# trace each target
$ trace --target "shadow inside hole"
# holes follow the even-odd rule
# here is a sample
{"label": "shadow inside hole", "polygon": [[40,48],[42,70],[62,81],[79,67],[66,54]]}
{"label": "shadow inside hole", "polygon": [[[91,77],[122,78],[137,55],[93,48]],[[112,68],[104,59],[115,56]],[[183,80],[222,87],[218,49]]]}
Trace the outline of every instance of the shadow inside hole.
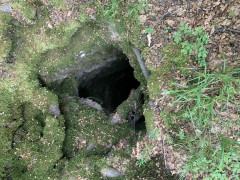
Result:
{"label": "shadow inside hole", "polygon": [[125,54],[119,54],[117,60],[109,66],[107,66],[100,71],[99,73],[94,75],[94,77],[88,78],[80,83],[78,88],[79,92],[79,96],[85,98],[89,98],[101,104],[105,110],[111,113],[115,111],[115,110],[123,101],[127,99],[130,93],[131,89],[135,89],[141,84],[135,78],[133,74],[133,69],[130,65],[127,58]]}

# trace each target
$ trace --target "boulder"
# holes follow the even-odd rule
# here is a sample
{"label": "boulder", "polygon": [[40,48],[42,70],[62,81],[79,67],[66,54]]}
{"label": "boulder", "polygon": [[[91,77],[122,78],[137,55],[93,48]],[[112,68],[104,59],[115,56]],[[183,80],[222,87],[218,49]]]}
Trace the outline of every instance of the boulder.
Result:
{"label": "boulder", "polygon": [[100,172],[101,172],[101,174],[105,177],[113,178],[120,177],[124,176],[115,169],[111,167],[104,167],[106,168],[102,168]]}

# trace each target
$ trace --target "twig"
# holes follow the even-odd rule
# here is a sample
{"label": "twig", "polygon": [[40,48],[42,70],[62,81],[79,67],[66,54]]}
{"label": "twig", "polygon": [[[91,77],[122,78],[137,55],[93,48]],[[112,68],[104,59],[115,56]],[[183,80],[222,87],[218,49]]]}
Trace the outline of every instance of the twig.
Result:
{"label": "twig", "polygon": [[168,169],[167,166],[165,152],[165,139],[164,141],[165,137],[164,136],[163,140],[162,145],[163,143],[163,150],[164,160],[165,168]]}
{"label": "twig", "polygon": [[146,80],[148,80],[150,75],[150,74],[143,61],[141,58],[139,50],[136,48],[132,48],[134,53],[135,53],[135,54],[137,58],[137,60],[139,64],[144,76],[145,76]]}
{"label": "twig", "polygon": [[225,28],[222,28],[216,29],[214,33],[218,34],[219,33],[226,33],[224,32],[230,33],[228,32],[235,33],[240,33],[240,30],[238,30],[227,28],[223,27]]}
{"label": "twig", "polygon": [[236,54],[237,56],[236,50],[237,44],[237,40],[235,38],[234,43],[233,52],[232,61],[234,61]]}

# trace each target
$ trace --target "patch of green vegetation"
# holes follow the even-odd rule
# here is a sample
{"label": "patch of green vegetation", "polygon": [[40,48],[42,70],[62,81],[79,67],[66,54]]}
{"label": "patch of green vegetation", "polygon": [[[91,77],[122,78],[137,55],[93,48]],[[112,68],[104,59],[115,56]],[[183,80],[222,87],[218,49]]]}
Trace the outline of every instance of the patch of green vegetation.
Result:
{"label": "patch of green vegetation", "polygon": [[9,14],[5,13],[4,13],[0,11],[0,23],[1,21],[0,26],[0,34],[2,35],[10,26],[12,19],[13,19]]}
{"label": "patch of green vegetation", "polygon": [[60,174],[62,174],[61,177],[64,180],[66,180],[74,178],[80,178],[78,177],[84,178],[98,179],[101,177],[100,170],[102,167],[106,166],[106,160],[100,156],[96,155],[88,156],[90,157],[86,157],[82,158],[84,157],[80,155],[75,158],[73,158],[67,163],[65,168],[65,172],[63,174],[63,170]]}
{"label": "patch of green vegetation", "polygon": [[1,46],[0,49],[0,56],[1,58],[5,58],[8,57],[9,54],[12,48],[12,41],[7,37],[6,36],[4,37],[0,35]]}
{"label": "patch of green vegetation", "polygon": [[167,129],[170,129],[174,131],[174,132],[178,132],[179,130],[179,126],[181,126],[177,123],[173,121],[176,120],[178,115],[178,114],[168,111],[166,112],[161,112],[160,115],[161,117],[163,122]]}
{"label": "patch of green vegetation", "polygon": [[[65,78],[64,70],[71,72],[71,76],[75,77],[80,71],[91,67],[95,64],[99,64],[100,62],[104,61],[108,52],[111,53],[113,49],[113,47],[106,44],[104,39],[94,25],[91,25],[80,28],[77,32],[71,39],[72,42],[61,48],[57,48],[44,54],[43,60],[40,64],[39,73],[43,76],[47,76],[47,80],[46,84],[49,84],[57,79],[61,79],[61,77]],[[91,56],[94,54],[94,57]]]}
{"label": "patch of green vegetation", "polygon": [[187,64],[188,66],[189,61],[189,57],[181,52],[181,48],[177,45],[173,43],[171,43],[165,47],[162,51],[162,56],[163,54],[164,58],[162,61],[161,66],[160,68],[156,68],[152,67],[151,70],[151,75],[147,83],[149,94],[151,99],[155,99],[155,96],[159,94],[161,86],[161,84],[163,81],[169,84],[170,85],[174,80],[173,75],[179,71],[182,74],[186,76],[190,73],[190,70],[186,69]]}
{"label": "patch of green vegetation", "polygon": [[144,107],[144,112],[143,112],[145,119],[145,123],[147,131],[148,132],[150,132],[155,129],[155,123],[154,125],[155,117],[153,110],[149,107]]}
{"label": "patch of green vegetation", "polygon": [[154,30],[151,28],[146,28],[145,31],[148,35],[149,34],[153,33]]}
{"label": "patch of green vegetation", "polygon": [[239,169],[239,162],[240,158],[239,153],[239,145],[237,145],[234,141],[230,142],[229,139],[224,139],[219,147],[215,149],[214,147],[205,146],[202,150],[198,152],[194,152],[193,148],[192,147],[193,152],[190,156],[186,157],[188,158],[188,162],[185,166],[182,172],[184,177],[184,174],[191,172],[194,178],[200,178],[201,176],[198,171],[204,172],[208,172],[209,174],[205,179],[204,177],[205,180],[216,179],[238,179],[238,176],[240,172]]}
{"label": "patch of green vegetation", "polygon": [[[240,93],[238,88],[240,84],[239,80],[236,76],[240,72],[239,68],[228,70],[226,71],[225,62],[220,72],[216,73],[217,72],[210,73],[205,69],[204,73],[197,72],[193,74],[194,78],[187,80],[187,85],[175,84],[173,90],[165,91],[164,96],[171,96],[175,98],[171,103],[174,105],[178,105],[178,112],[173,115],[166,113],[162,113],[162,118],[167,128],[172,130],[178,138],[173,139],[174,146],[182,148],[189,151],[190,155],[188,156],[189,162],[182,171],[194,174],[195,178],[201,177],[198,171],[209,173],[209,177],[220,178],[230,178],[223,175],[224,173],[226,176],[228,171],[232,172],[234,178],[237,171],[236,160],[232,160],[232,165],[226,169],[227,165],[223,163],[223,157],[227,154],[236,154],[239,144],[235,141],[231,140],[228,138],[223,138],[219,133],[214,133],[215,123],[219,124],[227,129],[231,132],[231,126],[238,126],[239,124],[233,119],[224,120],[218,117],[218,113],[228,112],[229,107],[229,103],[234,105],[238,110],[239,108],[236,97]],[[184,131],[180,131],[176,123],[183,124],[189,121],[192,127],[194,135],[185,134]],[[218,144],[222,147],[213,147],[213,144]],[[221,165],[216,167],[217,162],[221,162]],[[215,109],[217,105],[218,110]]]}
{"label": "patch of green vegetation", "polygon": [[128,177],[128,179],[138,179],[142,178],[151,180],[160,179],[164,177],[164,179],[173,179],[175,178],[166,172],[168,171],[163,170],[162,167],[164,167],[163,159],[160,157],[158,156],[153,159],[152,159],[143,165],[141,167],[137,166],[135,162],[130,162],[126,173],[126,177]]}
{"label": "patch of green vegetation", "polygon": [[6,13],[0,12],[0,39],[1,43],[0,50],[0,62],[2,62],[4,61],[6,57],[8,57],[10,52],[12,49],[12,42],[10,38],[6,35],[11,27],[11,25],[12,17]]}
{"label": "patch of green vegetation", "polygon": [[127,120],[128,116],[128,114],[132,109],[133,108],[136,106],[137,106],[136,113],[137,115],[141,116],[143,112],[142,111],[140,96],[139,95],[141,92],[140,88],[139,88],[135,90],[132,90],[127,100],[124,101],[118,106],[116,111],[118,115],[119,115],[122,120]]}
{"label": "patch of green vegetation", "polygon": [[45,27],[44,26],[41,30],[40,28],[40,34],[35,34],[34,37],[34,42],[35,40],[37,50],[42,53],[47,51],[48,50],[54,49],[59,47],[63,47],[67,44],[68,44],[71,37],[73,36],[80,26],[81,25],[77,22],[73,21],[74,22],[63,23],[56,29],[52,29]]}
{"label": "patch of green vegetation", "polygon": [[234,11],[231,10],[227,13],[229,13],[228,17],[229,19],[233,19],[235,16]]}
{"label": "patch of green vegetation", "polygon": [[67,10],[67,6],[64,0],[50,0],[52,1],[47,1],[47,6],[52,6],[60,9]]}
{"label": "patch of green vegetation", "polygon": [[178,44],[180,44],[182,49],[181,50],[182,53],[191,55],[192,54],[196,55],[197,57],[196,59],[200,67],[206,66],[206,64],[205,60],[207,56],[207,51],[205,45],[207,45],[210,40],[209,41],[208,36],[202,29],[202,27],[198,27],[194,30],[190,29],[188,29],[188,25],[185,25],[181,23],[180,26],[179,30],[177,31],[173,37],[175,42]]}
{"label": "patch of green vegetation", "polygon": [[[171,95],[177,98],[172,104],[181,104],[189,115],[189,117],[192,121],[194,127],[199,128],[204,130],[211,124],[211,120],[214,118],[215,114],[214,106],[215,106],[217,102],[221,102],[220,107],[222,112],[228,108],[227,102],[231,102],[237,105],[235,97],[240,91],[235,87],[239,86],[239,81],[237,77],[231,77],[235,74],[239,73],[240,69],[239,68],[228,71],[224,71],[220,73],[214,73],[210,74],[201,73],[197,72],[195,78],[188,80],[189,85],[185,85],[176,84],[176,90],[171,90],[165,93],[168,95]],[[210,90],[215,93],[210,95],[203,94],[204,91],[208,91]]]}
{"label": "patch of green vegetation", "polygon": [[[45,179],[53,168],[53,167],[60,158],[62,154],[61,148],[64,137],[64,132],[63,128],[56,119],[52,118],[54,117],[47,116],[45,120],[45,126],[43,132],[43,137],[35,136],[37,138],[41,140],[32,139],[35,132],[38,127],[37,122],[39,121],[34,122],[34,119],[31,123],[35,123],[35,126],[33,124],[23,131],[22,130],[22,134],[17,133],[18,136],[22,135],[19,142],[14,146],[15,153],[17,158],[15,159],[11,169],[12,170],[11,175],[14,178],[28,179],[31,177],[34,179]],[[28,133],[31,131],[31,134]]]}
{"label": "patch of green vegetation", "polygon": [[13,0],[9,2],[11,3],[10,4],[12,8],[16,10],[23,15],[24,18],[29,22],[31,22],[35,17],[36,13],[36,9],[32,4],[25,1],[17,0]]}
{"label": "patch of green vegetation", "polygon": [[[64,148],[65,153],[67,157],[72,157],[79,153],[85,153],[85,155],[96,154],[100,155],[106,153],[108,150],[107,145],[111,144],[113,145],[117,143],[120,138],[127,137],[131,132],[131,126],[127,123],[116,126],[112,126],[110,122],[107,119],[105,113],[84,105],[79,104],[79,98],[73,98],[67,101],[64,107],[65,115],[65,120],[66,120],[65,124],[67,128]],[[93,151],[89,151],[85,148],[91,143],[93,143],[95,147]]]}
{"label": "patch of green vegetation", "polygon": [[65,96],[65,97],[68,96],[78,96],[78,89],[79,81],[78,83],[77,79],[73,78],[66,78],[61,84],[61,89],[60,98]]}

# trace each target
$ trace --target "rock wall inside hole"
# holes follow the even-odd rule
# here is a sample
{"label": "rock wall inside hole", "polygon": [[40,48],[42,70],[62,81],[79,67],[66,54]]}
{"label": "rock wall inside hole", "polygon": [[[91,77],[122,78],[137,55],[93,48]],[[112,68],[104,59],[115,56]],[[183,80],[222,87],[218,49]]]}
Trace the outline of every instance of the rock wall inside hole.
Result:
{"label": "rock wall inside hole", "polygon": [[79,93],[79,96],[85,98],[89,98],[101,104],[106,111],[111,113],[125,100],[128,98],[131,89],[136,89],[140,84],[134,77],[133,73],[133,69],[130,65],[128,61],[127,56],[122,53],[118,51],[117,54],[117,59],[110,64],[107,65],[96,73],[85,78],[80,81],[78,89]]}

